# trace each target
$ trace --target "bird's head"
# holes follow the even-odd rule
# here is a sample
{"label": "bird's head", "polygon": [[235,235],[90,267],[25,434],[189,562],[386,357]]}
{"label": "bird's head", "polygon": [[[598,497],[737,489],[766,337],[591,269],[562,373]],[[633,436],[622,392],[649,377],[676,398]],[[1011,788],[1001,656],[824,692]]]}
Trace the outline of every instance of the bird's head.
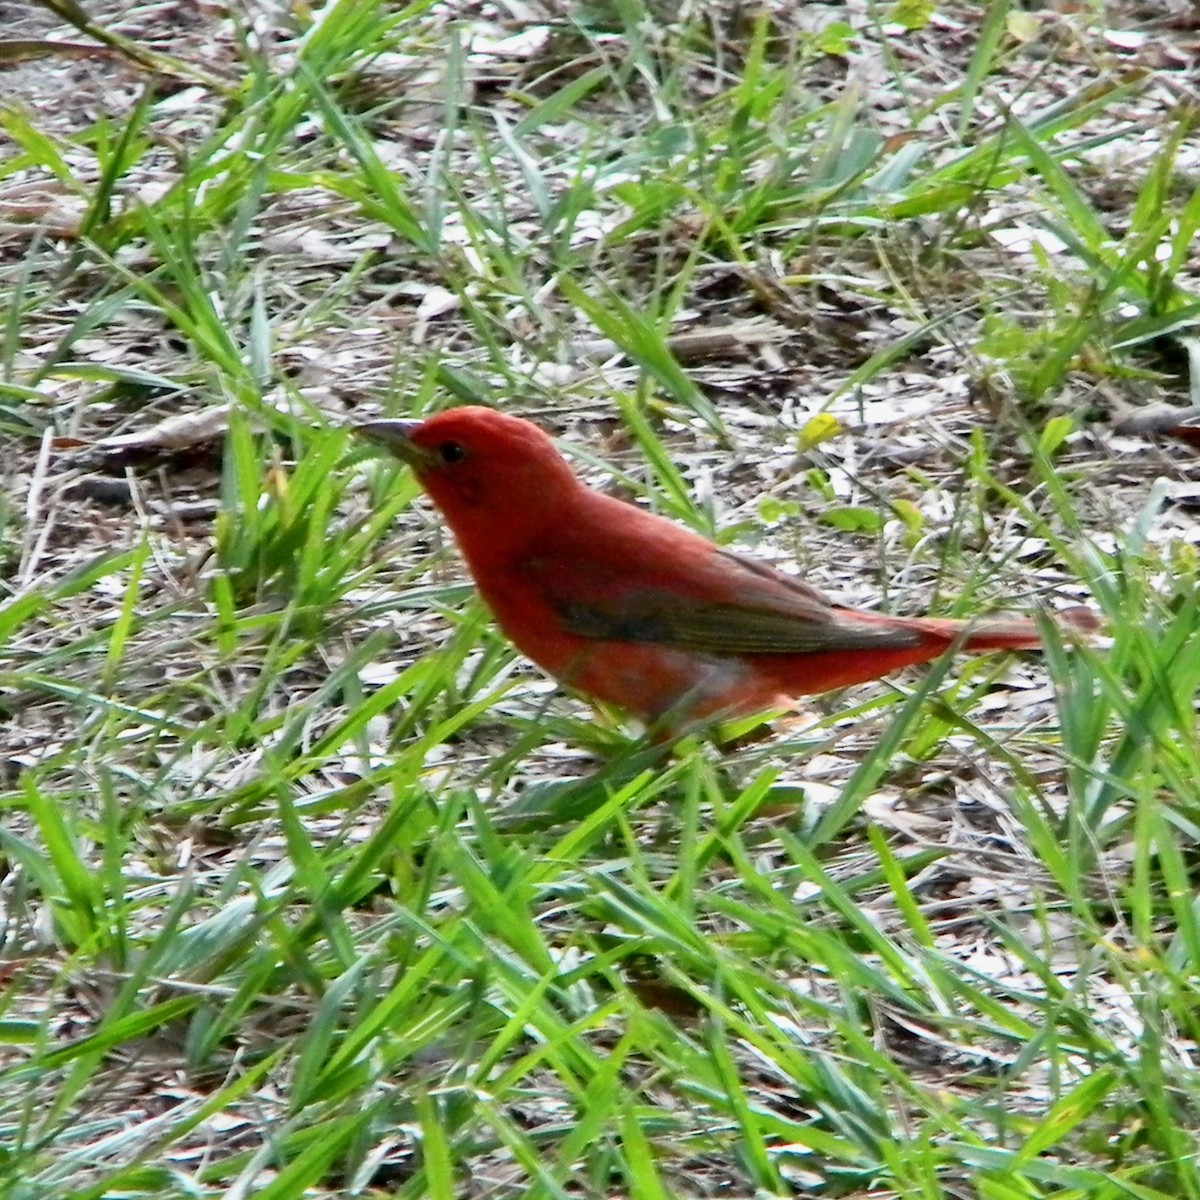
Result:
{"label": "bird's head", "polygon": [[357,426],[354,432],[386,448],[413,468],[422,484],[442,512],[465,550],[477,549],[467,542],[509,544],[517,531],[530,529],[543,514],[548,521],[561,518],[561,503],[583,487],[548,435],[526,420],[476,405],[446,410],[423,420],[378,420]]}

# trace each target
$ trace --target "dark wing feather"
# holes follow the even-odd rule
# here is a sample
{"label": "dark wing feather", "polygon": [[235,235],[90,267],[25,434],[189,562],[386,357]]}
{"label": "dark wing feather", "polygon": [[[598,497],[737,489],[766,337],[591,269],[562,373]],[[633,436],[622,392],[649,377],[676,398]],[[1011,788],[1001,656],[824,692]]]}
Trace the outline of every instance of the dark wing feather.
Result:
{"label": "dark wing feather", "polygon": [[674,589],[647,587],[632,591],[620,589],[601,600],[584,599],[552,586],[546,589],[565,629],[576,636],[617,641],[653,643],[693,652],[730,655],[808,653],[835,650],[901,648],[919,643],[920,635],[913,630],[860,623],[841,615],[818,591],[802,581],[722,550],[718,557],[724,591],[729,591],[727,573],[734,574],[739,597],[737,602],[682,596]]}

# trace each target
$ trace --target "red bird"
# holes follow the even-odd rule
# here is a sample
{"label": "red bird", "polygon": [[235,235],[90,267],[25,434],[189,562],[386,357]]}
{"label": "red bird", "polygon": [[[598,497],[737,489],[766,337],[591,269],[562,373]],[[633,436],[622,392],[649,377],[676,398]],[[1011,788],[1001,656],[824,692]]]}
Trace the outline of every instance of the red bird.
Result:
{"label": "red bird", "polygon": [[[452,530],[477,587],[501,628],[521,651],[568,688],[619,706],[660,729],[673,732],[694,724],[788,707],[791,698],[867,681],[906,666],[934,659],[951,649],[973,652],[1036,648],[1041,642],[1035,622],[1025,619],[904,618],[835,605],[802,580],[719,547],[696,533],[583,485],[546,433],[527,421],[476,405],[450,409],[422,421],[382,420],[361,425],[355,430],[410,464]],[[1063,617],[1083,630],[1095,619],[1077,610]]]}

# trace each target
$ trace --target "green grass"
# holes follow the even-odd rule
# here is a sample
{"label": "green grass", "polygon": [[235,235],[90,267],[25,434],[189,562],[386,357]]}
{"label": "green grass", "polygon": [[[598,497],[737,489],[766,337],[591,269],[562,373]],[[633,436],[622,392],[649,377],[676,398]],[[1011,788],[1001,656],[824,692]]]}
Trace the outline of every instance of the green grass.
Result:
{"label": "green grass", "polygon": [[[1171,485],[1193,471],[1187,450],[1113,440],[1108,408],[1193,388],[1178,365],[1200,306],[1193,255],[1200,195],[1186,162],[1196,119],[1105,42],[1101,8],[1029,23],[1007,2],[875,5],[843,25],[717,5],[676,12],[623,0],[566,7],[543,27],[482,23],[466,7],[343,2],[294,12],[272,33],[231,24],[201,63],[192,43],[142,45],[56,4],[76,40],[99,31],[132,75],[151,62],[176,81],[110,113],[13,97],[1,112],[0,203],[40,194],[46,219],[0,229],[0,712],[0,1195],[17,1199],[566,1196],[1200,1197],[1196,877],[1200,816],[1196,550]],[[345,433],[367,414],[417,415],[463,400],[527,414],[554,431],[583,474],[743,552],[791,565],[852,602],[960,614],[1083,599],[1104,616],[1111,645],[1068,648],[1047,620],[1044,656],[954,661],[820,701],[813,720],[725,750],[692,738],[665,756],[617,713],[594,711],[542,681],[493,629],[413,478]],[[227,404],[218,437],[132,449],[110,439]],[[679,333],[742,328],[766,337],[692,359]],[[116,60],[49,56],[41,69],[104,73]]]}

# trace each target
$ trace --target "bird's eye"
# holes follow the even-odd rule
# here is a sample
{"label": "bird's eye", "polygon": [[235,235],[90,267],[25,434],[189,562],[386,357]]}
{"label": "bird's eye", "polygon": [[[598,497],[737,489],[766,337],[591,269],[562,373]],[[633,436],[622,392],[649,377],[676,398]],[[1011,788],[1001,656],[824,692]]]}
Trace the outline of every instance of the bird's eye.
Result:
{"label": "bird's eye", "polygon": [[467,451],[460,443],[452,440],[447,440],[438,445],[438,454],[444,463],[451,464],[459,462],[467,457]]}

